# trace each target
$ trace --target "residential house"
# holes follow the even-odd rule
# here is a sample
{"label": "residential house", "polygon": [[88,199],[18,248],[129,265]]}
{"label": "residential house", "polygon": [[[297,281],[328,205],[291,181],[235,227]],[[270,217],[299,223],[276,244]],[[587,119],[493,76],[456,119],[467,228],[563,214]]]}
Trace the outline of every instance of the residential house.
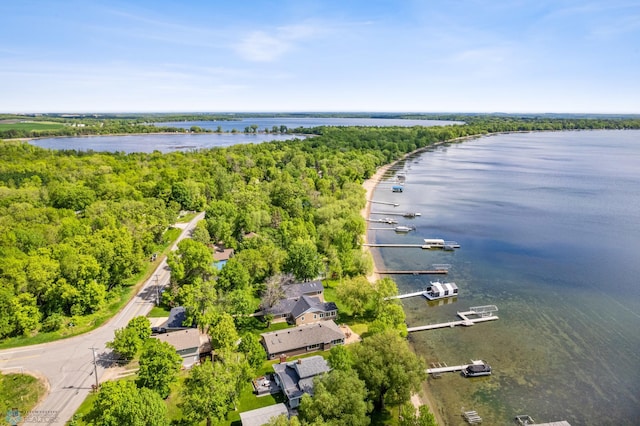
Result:
{"label": "residential house", "polygon": [[204,351],[208,344],[208,338],[206,335],[202,335],[198,329],[193,328],[168,333],[155,335],[151,337],[170,344],[175,348],[177,353],[183,358],[183,367],[189,368],[199,361],[200,354]]}
{"label": "residential house", "polygon": [[288,410],[285,404],[281,403],[240,413],[240,417],[242,426],[261,426],[267,424],[273,418],[283,415],[288,416]]}
{"label": "residential house", "polygon": [[231,257],[235,255],[234,249],[230,248],[226,248],[220,245],[214,245],[213,260],[214,258],[214,266],[219,270],[221,270]]}
{"label": "residential house", "polygon": [[292,328],[264,333],[261,334],[262,339],[261,341],[266,351],[268,359],[274,359],[282,355],[292,356],[321,350],[327,350],[336,345],[344,344],[345,340],[345,335],[337,324],[332,319],[311,324],[307,324]]}
{"label": "residential house", "polygon": [[275,378],[276,382],[282,389],[286,397],[291,408],[295,408],[299,406],[301,398],[305,393],[313,396],[313,390],[314,386],[313,381],[314,377],[329,372],[330,369],[325,359],[320,356],[313,356],[308,358],[300,359],[296,361],[274,364]]}
{"label": "residential house", "polygon": [[325,302],[324,299],[322,282],[318,280],[316,281],[286,285],[284,287],[285,296],[277,303],[264,311],[273,316],[273,322],[286,321],[293,324],[300,325],[326,320],[335,319],[337,316],[338,309],[334,302]]}

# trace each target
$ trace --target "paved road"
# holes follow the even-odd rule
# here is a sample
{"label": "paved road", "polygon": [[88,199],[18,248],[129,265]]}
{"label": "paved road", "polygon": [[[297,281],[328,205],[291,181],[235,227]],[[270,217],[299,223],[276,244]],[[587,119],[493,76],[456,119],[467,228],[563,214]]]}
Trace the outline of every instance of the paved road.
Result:
{"label": "paved road", "polygon": [[[93,362],[94,349],[97,362],[97,375],[100,379],[113,358],[111,351],[105,347],[105,343],[113,339],[115,329],[124,327],[133,317],[147,314],[155,304],[157,291],[169,283],[170,272],[165,258],[152,276],[141,289],[118,314],[104,325],[88,333],[71,338],[54,342],[0,351],[0,370],[6,373],[23,371],[46,377],[49,383],[50,391],[46,397],[34,410],[31,416],[22,413],[26,425],[37,424],[64,424],[71,418],[91,390],[92,385],[96,383]],[[185,226],[180,226],[183,231],[171,250],[176,250],[177,243],[188,236],[199,220],[204,219],[204,213],[200,213]],[[0,413],[1,419],[5,413]]]}

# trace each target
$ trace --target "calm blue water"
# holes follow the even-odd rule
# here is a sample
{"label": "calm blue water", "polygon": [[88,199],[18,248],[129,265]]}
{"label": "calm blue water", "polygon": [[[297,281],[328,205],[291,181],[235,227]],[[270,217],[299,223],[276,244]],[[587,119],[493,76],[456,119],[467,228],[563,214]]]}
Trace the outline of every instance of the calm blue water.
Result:
{"label": "calm blue water", "polygon": [[[443,361],[450,365],[464,364],[471,359],[485,359],[495,370],[491,377],[468,380],[452,372],[427,384],[447,425],[465,424],[460,417],[461,409],[478,411],[486,424],[511,424],[516,414],[529,414],[540,423],[567,419],[572,425],[640,425],[640,131],[588,131],[496,135],[441,147],[412,157],[399,166],[407,178],[404,193],[391,193],[390,183],[382,183],[375,191],[374,200],[400,202],[395,211],[421,211],[421,218],[399,220],[417,227],[415,232],[400,236],[391,231],[370,231],[369,240],[381,243],[420,243],[424,237],[459,241],[463,247],[454,253],[411,249],[374,249],[379,269],[426,269],[435,262],[452,264],[446,280],[458,283],[460,296],[447,305],[429,304],[423,299],[408,299],[404,304],[409,326],[456,320],[456,313],[472,306],[496,304],[500,320],[470,327],[417,332],[409,336],[417,351],[428,361]],[[428,276],[395,276],[401,292],[422,289],[429,280]],[[373,204],[372,211],[394,211],[393,207]]]}
{"label": "calm blue water", "polygon": [[101,136],[69,137],[47,138],[31,140],[30,144],[45,148],[59,150],[66,149],[82,151],[111,152],[123,152],[127,153],[138,152],[150,153],[157,150],[164,153],[176,151],[190,151],[194,150],[230,146],[240,144],[259,143],[276,140],[290,140],[294,138],[304,138],[304,136],[269,134],[204,134],[160,134]]}
{"label": "calm blue water", "polygon": [[228,132],[234,129],[242,133],[245,128],[254,124],[258,126],[258,130],[263,131],[266,127],[270,132],[273,126],[279,127],[283,125],[290,129],[294,129],[300,127],[310,128],[320,126],[363,126],[372,127],[397,126],[401,127],[424,126],[439,126],[459,124],[465,124],[461,122],[437,120],[382,119],[376,118],[331,118],[311,117],[303,118],[281,117],[262,117],[258,118],[248,118],[230,121],[194,121],[153,123],[158,126],[168,126],[188,129],[193,126],[198,126],[205,129],[215,130],[220,126],[223,132]]}
{"label": "calm blue water", "polygon": [[262,131],[266,128],[270,130],[274,126],[284,125],[291,129],[302,127],[333,126],[396,126],[409,127],[418,125],[423,126],[435,126],[461,124],[463,122],[430,120],[380,119],[362,118],[289,118],[265,117],[233,121],[193,121],[153,123],[158,126],[167,126],[186,129],[196,126],[214,131],[220,126],[223,132],[230,132],[234,129],[241,133],[207,134],[163,134],[73,137],[36,139],[28,142],[39,147],[58,150],[67,149],[82,151],[111,152],[152,152],[157,150],[161,152],[184,151],[230,146],[239,144],[260,143],[265,141],[282,140],[289,140],[295,138],[304,138],[304,136],[280,134],[244,134],[244,129],[254,124],[259,125],[258,130]]}

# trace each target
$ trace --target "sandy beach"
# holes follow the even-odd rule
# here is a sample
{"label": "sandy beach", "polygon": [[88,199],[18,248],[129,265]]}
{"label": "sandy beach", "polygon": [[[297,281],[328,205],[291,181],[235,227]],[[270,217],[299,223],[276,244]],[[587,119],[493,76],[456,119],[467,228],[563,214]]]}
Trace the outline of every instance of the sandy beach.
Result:
{"label": "sandy beach", "polygon": [[[372,177],[366,180],[363,184],[366,194],[366,205],[361,211],[361,216],[365,219],[366,223],[365,233],[363,242],[368,243],[367,235],[368,237],[369,224],[368,220],[371,208],[371,202],[375,188],[382,179],[386,172],[399,162],[414,154],[426,150],[422,148],[414,151],[391,163],[380,167]],[[422,385],[422,393],[411,395],[411,401],[417,410],[422,405],[427,405],[430,411],[434,414],[437,424],[441,425],[445,424],[436,408],[431,395],[426,380]],[[374,258],[374,272],[368,275],[367,278],[372,284],[381,277],[375,271],[377,269],[375,263],[375,256]],[[363,250],[367,251],[371,253],[369,247],[363,245]],[[437,145],[432,145],[432,147]]]}

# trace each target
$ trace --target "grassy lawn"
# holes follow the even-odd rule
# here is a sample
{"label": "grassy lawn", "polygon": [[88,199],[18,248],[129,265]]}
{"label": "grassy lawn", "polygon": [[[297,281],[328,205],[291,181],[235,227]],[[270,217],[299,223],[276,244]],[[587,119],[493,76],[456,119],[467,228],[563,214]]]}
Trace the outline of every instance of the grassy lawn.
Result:
{"label": "grassy lawn", "polygon": [[0,399],[0,413],[3,417],[9,410],[17,409],[23,416],[34,408],[37,403],[44,395],[46,391],[45,386],[41,381],[32,376],[24,374],[0,374],[0,395],[3,395]]}
{"label": "grassy lawn", "polygon": [[[149,279],[164,257],[160,254],[154,262],[147,262],[142,271],[124,282],[120,288],[111,292],[108,305],[103,309],[91,315],[65,318],[65,323],[61,329],[51,332],[41,332],[33,336],[21,336],[5,339],[0,345],[0,349],[4,349],[50,342],[74,336],[88,332],[100,326],[111,318],[124,307],[129,300],[138,292],[140,287]],[[166,255],[170,247],[180,234],[182,230],[175,228],[171,228],[165,232],[165,243],[158,247],[157,252]]]}
{"label": "grassy lawn", "polygon": [[168,317],[170,313],[170,309],[162,305],[158,306],[156,306],[152,308],[152,309],[147,316],[147,317],[151,318],[155,318]]}
{"label": "grassy lawn", "polygon": [[0,131],[13,130],[39,131],[60,129],[66,126],[60,123],[48,122],[17,122],[15,123],[0,123]]}

